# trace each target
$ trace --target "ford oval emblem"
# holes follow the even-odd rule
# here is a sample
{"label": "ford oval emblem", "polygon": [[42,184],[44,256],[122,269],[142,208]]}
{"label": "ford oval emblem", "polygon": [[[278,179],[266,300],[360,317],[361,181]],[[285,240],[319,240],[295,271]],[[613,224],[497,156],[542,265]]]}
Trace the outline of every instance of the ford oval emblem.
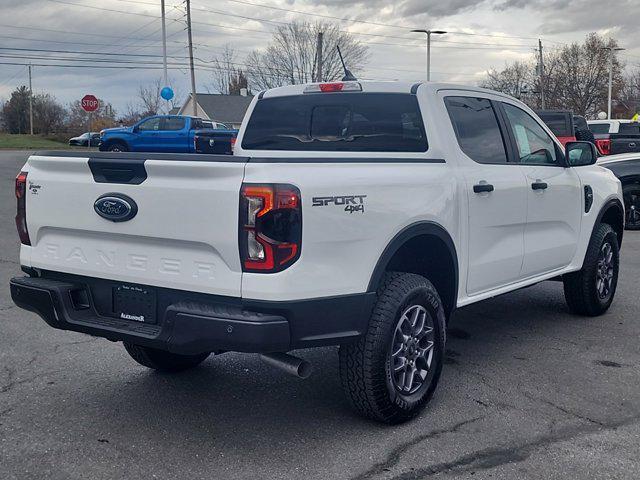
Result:
{"label": "ford oval emblem", "polygon": [[98,198],[94,204],[94,209],[98,215],[108,220],[115,222],[123,222],[134,218],[137,213],[138,209],[137,205],[133,199],[125,195],[116,193],[108,193]]}

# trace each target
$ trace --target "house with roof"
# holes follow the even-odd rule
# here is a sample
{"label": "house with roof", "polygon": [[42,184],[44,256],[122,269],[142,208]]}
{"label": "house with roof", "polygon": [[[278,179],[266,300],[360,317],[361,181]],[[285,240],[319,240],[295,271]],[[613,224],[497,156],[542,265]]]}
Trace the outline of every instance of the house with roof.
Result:
{"label": "house with roof", "polygon": [[[254,96],[246,94],[246,90],[244,90],[240,95],[214,94],[210,94],[196,93],[196,98],[197,116],[206,119],[231,125],[234,128],[239,128],[242,122],[244,116]],[[191,95],[180,109],[178,115],[193,115],[193,107]]]}

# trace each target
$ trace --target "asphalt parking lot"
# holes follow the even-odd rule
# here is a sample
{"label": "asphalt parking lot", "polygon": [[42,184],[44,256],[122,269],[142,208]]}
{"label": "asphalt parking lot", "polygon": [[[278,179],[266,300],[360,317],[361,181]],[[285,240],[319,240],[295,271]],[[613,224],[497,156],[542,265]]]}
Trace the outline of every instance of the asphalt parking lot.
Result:
{"label": "asphalt parking lot", "polygon": [[635,479],[640,477],[640,283],[640,232],[625,232],[618,294],[610,311],[602,318],[582,318],[567,313],[560,283],[548,282],[459,310],[452,320],[442,381],[429,409],[414,422],[390,428],[364,420],[350,411],[339,386],[335,348],[299,352],[314,364],[315,372],[308,381],[290,377],[262,363],[256,355],[226,354],[211,358],[194,371],[172,376],[153,373],[130,360],[121,345],[83,335],[50,329],[39,318],[12,305],[7,280],[19,274],[18,243],[13,222],[15,211],[13,181],[28,153],[0,151],[0,478],[93,479],[112,478],[205,479],[323,479],[518,478]]}

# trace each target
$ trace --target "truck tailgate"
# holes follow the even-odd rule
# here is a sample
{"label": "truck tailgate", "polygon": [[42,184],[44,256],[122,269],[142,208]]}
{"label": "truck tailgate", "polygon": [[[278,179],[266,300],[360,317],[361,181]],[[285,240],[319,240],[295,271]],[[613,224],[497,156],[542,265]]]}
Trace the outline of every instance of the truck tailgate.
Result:
{"label": "truck tailgate", "polygon": [[[25,169],[28,173],[26,207],[28,228],[32,246],[21,246],[21,264],[32,267],[120,281],[223,295],[240,296],[241,284],[241,268],[238,251],[238,201],[246,160],[236,157],[179,155],[101,154],[36,154],[29,159]],[[98,198],[107,194],[130,197],[137,206],[137,214],[128,221],[115,222],[101,217],[93,207]]]}

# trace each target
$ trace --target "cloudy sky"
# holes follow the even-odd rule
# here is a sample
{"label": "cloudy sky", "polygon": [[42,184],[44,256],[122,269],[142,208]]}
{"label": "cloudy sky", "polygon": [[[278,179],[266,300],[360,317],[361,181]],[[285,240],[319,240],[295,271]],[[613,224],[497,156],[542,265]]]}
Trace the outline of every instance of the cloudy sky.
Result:
{"label": "cloudy sky", "polygon": [[[369,47],[370,59],[362,77],[381,79],[425,80],[424,37],[410,32],[411,28],[443,29],[451,32],[434,40],[432,55],[432,79],[475,85],[489,68],[502,68],[506,62],[531,58],[539,37],[548,49],[582,39],[591,30],[615,37],[627,50],[621,54],[630,69],[640,63],[640,0],[630,0],[360,0],[192,0],[192,16],[196,57],[209,62],[226,43],[236,48],[241,58],[252,50],[263,48],[278,23],[297,19],[311,21],[337,17],[342,29],[350,32]],[[120,113],[133,101],[139,85],[148,84],[161,76],[161,41],[160,0],[0,0],[0,99],[6,98],[17,85],[27,83],[27,63],[33,63],[33,91],[50,93],[64,104],[91,93],[112,103]],[[184,21],[184,4],[182,0],[167,0],[168,51],[176,63],[185,62],[187,36]],[[170,71],[170,79],[181,97],[189,90],[188,71],[179,65]],[[210,71],[198,70],[197,76],[198,91],[204,91],[212,84]],[[135,68],[94,68],[98,66]]]}

